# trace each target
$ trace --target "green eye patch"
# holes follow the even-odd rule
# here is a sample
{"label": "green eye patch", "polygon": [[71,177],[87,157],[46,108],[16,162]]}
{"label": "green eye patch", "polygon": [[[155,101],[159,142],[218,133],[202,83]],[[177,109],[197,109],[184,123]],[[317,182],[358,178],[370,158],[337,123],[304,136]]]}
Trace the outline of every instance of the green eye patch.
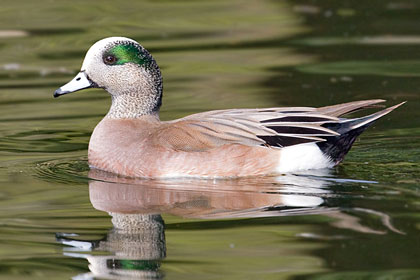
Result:
{"label": "green eye patch", "polygon": [[122,65],[126,63],[134,63],[140,65],[140,66],[150,62],[150,57],[147,52],[143,51],[134,45],[132,44],[118,44],[110,49],[105,53],[104,58],[108,56],[115,56],[115,61],[110,65]]}

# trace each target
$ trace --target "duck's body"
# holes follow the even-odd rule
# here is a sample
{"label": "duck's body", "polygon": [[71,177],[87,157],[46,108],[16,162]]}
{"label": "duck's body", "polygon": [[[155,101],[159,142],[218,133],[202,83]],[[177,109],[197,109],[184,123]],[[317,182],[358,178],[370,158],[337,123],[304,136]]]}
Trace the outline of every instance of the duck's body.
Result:
{"label": "duck's body", "polygon": [[80,73],[70,82],[56,91],[55,96],[90,87],[102,87],[112,94],[112,104],[109,112],[94,130],[89,145],[89,163],[92,167],[131,177],[180,177],[189,176],[210,178],[219,177],[237,177],[275,174],[306,169],[331,167],[339,163],[350,148],[356,137],[374,121],[395,109],[399,104],[366,117],[355,119],[338,118],[344,114],[376,104],[384,100],[366,100],[319,108],[306,107],[220,110],[194,114],[178,120],[163,122],[159,120],[158,113],[162,96],[162,84],[159,68],[148,52],[131,39],[118,37],[104,39],[94,44],[87,54]]}

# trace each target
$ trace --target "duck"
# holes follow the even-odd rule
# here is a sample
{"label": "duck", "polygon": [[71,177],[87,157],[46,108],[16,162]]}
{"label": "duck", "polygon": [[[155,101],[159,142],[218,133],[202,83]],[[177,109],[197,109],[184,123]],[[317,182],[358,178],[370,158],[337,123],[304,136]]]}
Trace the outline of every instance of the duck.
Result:
{"label": "duck", "polygon": [[160,121],[159,110],[162,104],[163,85],[161,72],[156,61],[146,49],[133,39],[122,37],[109,37],[98,41],[91,46],[87,52],[80,71],[71,81],[57,89],[52,96],[57,97],[88,88],[102,88],[110,94],[112,102],[108,112],[95,128],[90,139],[88,151],[88,162],[90,167],[128,177],[151,178],[195,177],[200,178],[231,178],[253,176],[269,176],[312,169],[331,168],[342,162],[357,137],[375,121],[401,106],[404,102],[381,110],[366,116],[355,118],[344,118],[343,115],[362,109],[373,107],[386,100],[378,99],[356,101],[322,107],[285,107],[215,110],[193,114],[176,120]]}

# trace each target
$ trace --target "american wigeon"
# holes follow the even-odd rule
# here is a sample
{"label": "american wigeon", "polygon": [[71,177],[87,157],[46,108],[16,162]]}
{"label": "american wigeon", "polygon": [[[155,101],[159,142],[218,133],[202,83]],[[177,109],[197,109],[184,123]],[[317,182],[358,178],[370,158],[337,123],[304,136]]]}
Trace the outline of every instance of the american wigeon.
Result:
{"label": "american wigeon", "polygon": [[81,69],[74,79],[55,91],[54,97],[87,88],[103,88],[111,94],[112,102],[110,110],[94,130],[89,143],[88,159],[91,167],[131,177],[181,177],[185,176],[206,177],[231,177],[264,175],[308,169],[332,167],[341,162],[358,135],[376,120],[392,111],[403,103],[385,109],[364,117],[351,119],[339,118],[341,115],[371,106],[384,101],[379,99],[358,101],[318,108],[304,107],[217,110],[195,114],[180,119],[169,121],[159,121],[159,113],[162,97],[162,78],[158,65],[148,51],[132,39],[121,37],[110,37],[98,41],[88,50]]}

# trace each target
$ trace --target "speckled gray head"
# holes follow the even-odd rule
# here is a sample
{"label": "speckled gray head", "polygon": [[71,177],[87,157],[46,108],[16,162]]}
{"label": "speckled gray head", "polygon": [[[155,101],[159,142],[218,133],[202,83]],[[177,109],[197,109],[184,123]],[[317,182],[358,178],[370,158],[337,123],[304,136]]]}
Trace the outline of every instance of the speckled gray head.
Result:
{"label": "speckled gray head", "polygon": [[96,42],[87,52],[80,71],[73,80],[56,90],[54,94],[54,97],[88,88],[103,88],[111,94],[112,98],[112,105],[110,111],[107,116],[113,118],[135,118],[143,115],[156,113],[161,105],[162,91],[162,79],[161,74],[156,62],[147,50],[135,41],[131,39],[123,37],[109,37]]}

